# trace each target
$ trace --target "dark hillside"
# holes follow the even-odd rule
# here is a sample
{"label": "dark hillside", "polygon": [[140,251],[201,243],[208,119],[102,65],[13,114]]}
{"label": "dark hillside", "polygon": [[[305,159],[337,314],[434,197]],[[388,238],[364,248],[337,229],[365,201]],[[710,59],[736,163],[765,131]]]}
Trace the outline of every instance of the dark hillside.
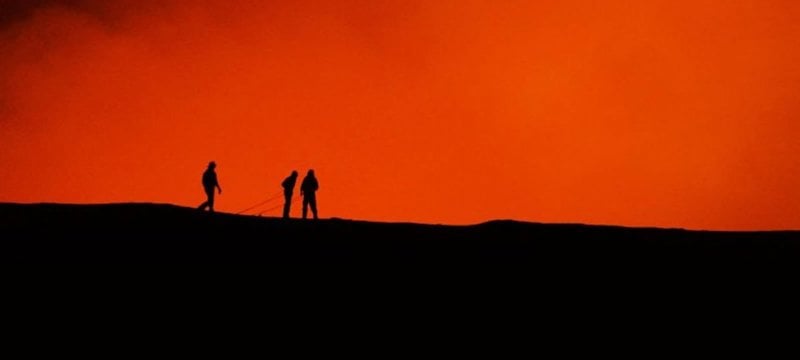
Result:
{"label": "dark hillside", "polygon": [[625,266],[656,267],[673,267],[720,264],[791,264],[800,258],[800,232],[702,232],[681,230],[494,221],[472,226],[450,226],[352,221],[338,219],[307,221],[205,213],[192,209],[170,205],[146,204],[71,205],[49,204],[0,204],[0,260],[5,262],[86,263],[252,263],[258,264],[309,263],[416,264],[488,263],[530,267],[543,266],[558,269],[569,269]]}

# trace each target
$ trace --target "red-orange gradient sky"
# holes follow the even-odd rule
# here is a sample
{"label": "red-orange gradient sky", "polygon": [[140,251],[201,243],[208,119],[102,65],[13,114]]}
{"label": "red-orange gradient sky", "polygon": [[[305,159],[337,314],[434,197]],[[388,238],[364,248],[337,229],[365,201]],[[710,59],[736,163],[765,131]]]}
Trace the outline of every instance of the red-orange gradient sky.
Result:
{"label": "red-orange gradient sky", "polygon": [[279,190],[279,182],[293,170],[316,169],[321,186],[318,198],[322,217],[466,224],[499,218],[552,222],[575,222],[717,229],[783,229],[800,227],[800,0],[467,1],[463,0],[209,1],[16,1],[0,0],[0,202],[164,202],[196,207],[204,199],[199,180],[208,160],[216,160],[223,191],[216,208],[233,213]]}

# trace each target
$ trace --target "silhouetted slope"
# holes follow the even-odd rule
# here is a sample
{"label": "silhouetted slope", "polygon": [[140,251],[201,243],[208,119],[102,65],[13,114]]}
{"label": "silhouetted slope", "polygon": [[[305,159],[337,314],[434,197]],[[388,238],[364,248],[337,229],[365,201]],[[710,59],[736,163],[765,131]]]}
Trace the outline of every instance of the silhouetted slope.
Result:
{"label": "silhouetted slope", "polygon": [[169,205],[147,204],[71,205],[51,204],[0,204],[0,259],[5,262],[90,262],[113,263],[121,262],[328,263],[432,263],[437,264],[486,262],[527,266],[547,266],[553,268],[636,266],[673,266],[730,262],[736,264],[769,263],[790,263],[800,258],[800,232],[703,232],[666,229],[631,228],[603,226],[560,225],[497,221],[471,226],[450,226],[334,220],[305,221],[205,213],[192,209]]}

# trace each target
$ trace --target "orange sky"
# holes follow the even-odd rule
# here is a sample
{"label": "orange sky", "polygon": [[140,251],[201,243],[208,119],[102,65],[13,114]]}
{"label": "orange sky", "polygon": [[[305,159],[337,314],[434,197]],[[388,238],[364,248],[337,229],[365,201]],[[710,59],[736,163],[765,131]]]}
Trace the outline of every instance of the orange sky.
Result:
{"label": "orange sky", "polygon": [[321,217],[464,224],[500,218],[547,222],[574,222],[712,229],[800,229],[800,2],[793,0],[466,1],[462,0],[334,1],[45,1],[0,0],[0,202],[163,202],[195,207],[204,200],[199,178],[208,160],[216,160],[223,191],[216,208],[234,213],[280,190],[279,183],[292,170],[316,169],[321,187],[318,197]]}

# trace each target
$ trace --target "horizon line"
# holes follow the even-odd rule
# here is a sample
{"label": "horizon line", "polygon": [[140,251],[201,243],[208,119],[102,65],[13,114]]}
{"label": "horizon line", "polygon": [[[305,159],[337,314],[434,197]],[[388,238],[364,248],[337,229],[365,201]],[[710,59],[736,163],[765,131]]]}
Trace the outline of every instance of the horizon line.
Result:
{"label": "horizon line", "polygon": [[[465,227],[478,226],[501,222],[507,222],[536,225],[569,226],[601,227],[616,228],[650,230],[678,231],[695,232],[728,233],[800,233],[800,229],[767,229],[727,230],[705,229],[695,229],[679,227],[666,227],[647,225],[639,225],[635,226],[625,225],[570,222],[543,222],[505,218],[490,219],[474,223],[460,224],[434,223],[415,222],[402,220],[394,221],[343,218],[335,217],[320,218],[319,220],[348,221],[374,223],[419,225],[430,226]],[[132,201],[128,202],[86,203],[46,202],[8,202],[0,201],[0,205],[53,206],[100,206],[123,205],[168,206],[189,210],[196,211],[194,207],[170,203]],[[233,212],[217,211],[216,214],[230,216],[285,220],[278,216],[266,216],[247,214],[238,214]],[[299,218],[292,218],[288,220],[303,220]],[[312,218],[307,221],[314,221]]]}

